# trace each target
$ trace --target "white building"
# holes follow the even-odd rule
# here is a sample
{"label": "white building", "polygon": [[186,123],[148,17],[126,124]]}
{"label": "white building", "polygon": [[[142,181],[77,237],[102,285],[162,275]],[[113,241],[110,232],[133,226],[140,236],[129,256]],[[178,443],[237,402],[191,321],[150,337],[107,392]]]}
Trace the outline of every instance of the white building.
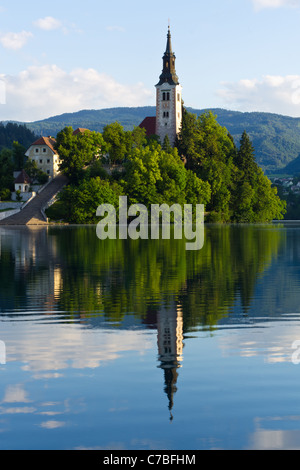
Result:
{"label": "white building", "polygon": [[172,50],[170,27],[168,28],[167,41],[166,50],[163,57],[163,69],[156,86],[156,116],[146,117],[139,127],[146,129],[146,135],[149,136],[155,134],[160,137],[160,143],[163,144],[165,137],[168,136],[171,145],[174,146],[176,137],[180,131],[182,122],[182,88],[177,77],[175,67],[175,55]]}
{"label": "white building", "polygon": [[159,78],[159,82],[156,86],[156,133],[160,138],[161,145],[163,143],[166,135],[167,135],[172,146],[174,145],[176,137],[180,131],[182,119],[182,88],[177,77],[175,67],[175,55],[172,50],[170,26],[168,30],[166,51],[163,57],[163,68],[162,73]]}
{"label": "white building", "polygon": [[56,151],[54,147],[56,140],[50,136],[48,137],[41,137],[31,145],[25,154],[29,159],[35,161],[38,168],[51,177],[49,178],[54,178],[59,172],[59,165],[60,161],[59,156]]}
{"label": "white building", "polygon": [[28,193],[32,182],[31,180],[25,171],[26,170],[23,170],[19,172],[14,181],[14,183],[15,191],[19,191],[22,193]]}

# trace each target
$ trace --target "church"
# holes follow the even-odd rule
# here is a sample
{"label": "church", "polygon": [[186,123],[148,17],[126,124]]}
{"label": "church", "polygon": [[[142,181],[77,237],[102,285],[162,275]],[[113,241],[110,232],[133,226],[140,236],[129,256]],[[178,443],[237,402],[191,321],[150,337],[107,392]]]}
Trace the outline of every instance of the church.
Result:
{"label": "church", "polygon": [[169,25],[168,32],[166,49],[163,58],[163,69],[159,78],[159,82],[155,85],[156,89],[156,116],[152,117],[146,117],[140,125],[141,128],[146,128],[146,136],[157,135],[159,138],[162,145],[167,135],[171,145],[174,146],[175,140],[181,128],[182,116],[182,88],[179,82],[175,67],[175,55],[172,49],[170,27]]}

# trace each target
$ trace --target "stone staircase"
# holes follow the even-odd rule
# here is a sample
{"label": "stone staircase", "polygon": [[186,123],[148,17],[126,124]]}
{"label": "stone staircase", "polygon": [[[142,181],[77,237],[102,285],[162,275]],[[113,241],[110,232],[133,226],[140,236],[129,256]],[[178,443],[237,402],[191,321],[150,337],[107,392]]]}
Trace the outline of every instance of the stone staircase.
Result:
{"label": "stone staircase", "polygon": [[47,225],[47,221],[43,213],[43,209],[52,198],[66,185],[68,181],[66,176],[60,174],[53,179],[42,191],[38,194],[18,213],[4,219],[0,221],[0,225]]}

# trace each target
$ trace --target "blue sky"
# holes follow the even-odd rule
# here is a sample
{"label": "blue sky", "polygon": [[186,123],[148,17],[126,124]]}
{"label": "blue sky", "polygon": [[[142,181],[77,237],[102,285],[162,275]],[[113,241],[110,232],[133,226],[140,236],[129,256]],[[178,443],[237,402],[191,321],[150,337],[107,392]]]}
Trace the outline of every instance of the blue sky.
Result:
{"label": "blue sky", "polygon": [[122,106],[136,106],[155,105],[155,85],[162,70],[162,56],[165,49],[168,24],[170,19],[173,48],[177,57],[176,68],[182,86],[185,105],[195,108],[211,108],[216,107],[244,111],[263,111],[300,117],[300,0],[192,0],[165,2],[154,0],[149,3],[132,0],[111,2],[95,0],[54,0],[50,2],[10,0],[0,0],[0,120],[34,121],[65,112],[73,112],[83,109],[98,109]]}

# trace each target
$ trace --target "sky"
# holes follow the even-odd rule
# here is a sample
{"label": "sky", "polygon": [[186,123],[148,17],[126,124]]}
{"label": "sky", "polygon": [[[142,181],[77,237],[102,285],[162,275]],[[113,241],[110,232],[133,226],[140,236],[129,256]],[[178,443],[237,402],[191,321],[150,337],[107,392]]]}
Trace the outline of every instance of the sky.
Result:
{"label": "sky", "polygon": [[162,57],[165,50],[168,23],[171,29],[173,50],[176,55],[176,71],[183,89],[184,105],[196,109],[221,108],[246,112],[260,111],[300,117],[300,0],[192,0],[165,2],[154,0],[148,3],[135,0],[116,0],[109,2],[101,0],[53,0],[46,2],[35,0],[0,0],[0,120],[35,121],[68,112],[74,112],[84,109],[99,109],[128,106],[155,106],[155,87],[162,69]]}

